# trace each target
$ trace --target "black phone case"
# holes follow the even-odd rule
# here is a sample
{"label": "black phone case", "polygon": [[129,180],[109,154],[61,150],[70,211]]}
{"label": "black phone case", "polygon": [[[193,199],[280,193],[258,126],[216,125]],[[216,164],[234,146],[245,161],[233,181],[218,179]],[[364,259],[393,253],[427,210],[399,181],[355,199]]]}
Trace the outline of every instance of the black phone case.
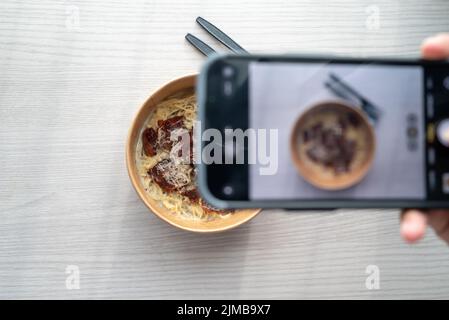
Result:
{"label": "black phone case", "polygon": [[[300,210],[320,209],[324,210],[342,208],[419,208],[424,209],[449,208],[449,200],[354,200],[349,199],[309,200],[257,200],[239,201],[218,199],[212,194],[208,188],[206,166],[203,162],[197,163],[198,173],[198,188],[201,195],[208,203],[219,208],[278,208]],[[376,63],[395,65],[424,65],[445,66],[449,65],[448,61],[431,61],[419,59],[399,59],[393,58],[389,59],[369,58],[348,58],[335,56],[305,55],[294,55],[290,54],[280,55],[255,55],[243,54],[237,56],[247,59],[281,59],[287,61],[314,62],[324,62],[329,61],[347,63]],[[204,64],[197,79],[196,91],[198,104],[198,118],[202,123],[206,118],[205,102],[206,102],[207,75],[212,65],[221,59],[225,59],[231,57],[235,57],[235,54],[216,54],[208,59]]]}

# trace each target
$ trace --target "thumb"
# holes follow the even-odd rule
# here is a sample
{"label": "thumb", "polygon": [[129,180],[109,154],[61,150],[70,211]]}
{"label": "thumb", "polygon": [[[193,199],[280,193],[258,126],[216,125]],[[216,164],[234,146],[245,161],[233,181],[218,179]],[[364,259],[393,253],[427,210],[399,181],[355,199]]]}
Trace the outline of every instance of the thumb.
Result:
{"label": "thumb", "polygon": [[449,58],[449,33],[443,33],[426,39],[423,43],[421,47],[421,53],[424,59],[444,59]]}
{"label": "thumb", "polygon": [[400,232],[403,239],[410,243],[416,242],[423,237],[426,230],[427,224],[427,216],[424,212],[414,209],[408,209],[403,212],[401,216],[401,221]]}

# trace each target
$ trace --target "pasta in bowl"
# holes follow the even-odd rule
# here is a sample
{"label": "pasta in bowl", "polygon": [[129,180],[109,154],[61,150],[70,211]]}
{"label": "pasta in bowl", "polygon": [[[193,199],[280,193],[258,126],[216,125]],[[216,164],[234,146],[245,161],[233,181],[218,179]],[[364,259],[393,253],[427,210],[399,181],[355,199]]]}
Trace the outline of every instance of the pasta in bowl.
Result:
{"label": "pasta in bowl", "polygon": [[128,173],[135,189],[142,200],[152,212],[165,221],[181,229],[197,232],[212,232],[228,230],[249,220],[259,213],[261,209],[229,210],[222,210],[212,207],[203,200],[196,190],[196,171],[193,161],[193,129],[197,110],[196,99],[194,91],[196,76],[190,75],[170,82],[151,95],[138,112],[132,124],[129,134],[126,147],[126,156]]}

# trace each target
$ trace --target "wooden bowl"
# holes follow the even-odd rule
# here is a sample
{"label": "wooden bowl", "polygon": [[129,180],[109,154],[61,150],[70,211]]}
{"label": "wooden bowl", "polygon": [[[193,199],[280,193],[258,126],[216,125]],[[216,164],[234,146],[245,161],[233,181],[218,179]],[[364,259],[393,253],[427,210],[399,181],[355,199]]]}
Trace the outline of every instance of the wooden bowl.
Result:
{"label": "wooden bowl", "polygon": [[[361,181],[370,169],[374,158],[375,150],[375,134],[372,126],[364,114],[354,107],[342,101],[327,101],[316,104],[307,110],[299,117],[294,126],[291,134],[290,145],[291,156],[294,164],[297,170],[304,179],[316,187],[327,190],[335,190],[344,189],[352,186]],[[357,163],[347,172],[337,174],[333,174],[331,169],[326,169],[323,165],[314,163],[300,150],[302,141],[301,131],[315,119],[323,115],[323,112],[329,112],[339,114],[350,114],[358,119],[357,131],[360,136],[358,138],[364,149],[357,154]]]}
{"label": "wooden bowl", "polygon": [[172,225],[181,229],[196,232],[207,233],[228,230],[238,226],[248,221],[257,215],[262,209],[253,209],[237,210],[232,214],[222,219],[216,219],[209,221],[196,221],[174,214],[164,207],[157,201],[151,198],[145,190],[138,172],[136,154],[137,143],[140,138],[140,134],[147,120],[156,106],[162,101],[176,93],[189,90],[194,90],[196,81],[196,75],[189,75],[174,80],[166,84],[154,92],[146,101],[137,113],[132,123],[128,136],[126,146],[126,160],[128,173],[133,186],[140,198],[151,211],[158,217]]}

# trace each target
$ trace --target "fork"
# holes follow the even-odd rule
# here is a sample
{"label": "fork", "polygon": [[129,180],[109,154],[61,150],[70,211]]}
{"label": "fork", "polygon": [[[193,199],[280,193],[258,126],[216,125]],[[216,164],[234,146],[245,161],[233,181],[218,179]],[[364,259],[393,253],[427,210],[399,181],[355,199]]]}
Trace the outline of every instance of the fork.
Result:
{"label": "fork", "polygon": [[[196,21],[202,28],[228,48],[235,53],[249,53],[247,51],[230,37],[214,25],[205,19],[201,17],[197,17]],[[187,33],[185,38],[189,43],[206,56],[210,56],[216,53],[214,49],[198,38],[190,33]]]}

